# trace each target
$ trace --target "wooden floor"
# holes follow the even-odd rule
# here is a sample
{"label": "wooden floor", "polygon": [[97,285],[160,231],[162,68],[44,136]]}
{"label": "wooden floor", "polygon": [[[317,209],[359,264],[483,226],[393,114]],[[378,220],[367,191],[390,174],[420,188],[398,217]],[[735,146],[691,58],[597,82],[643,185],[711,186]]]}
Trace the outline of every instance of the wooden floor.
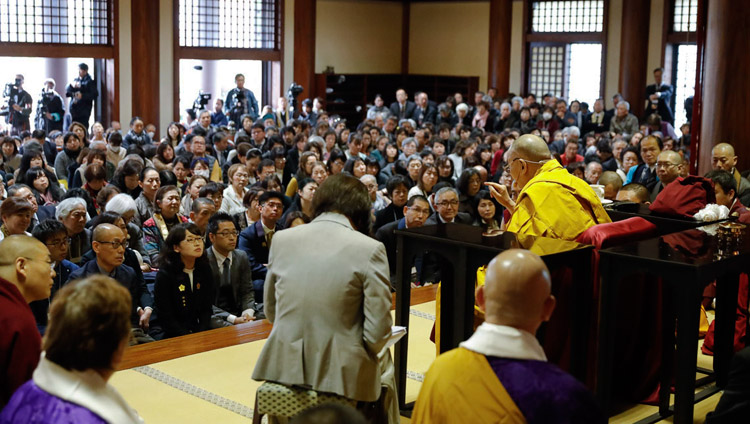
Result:
{"label": "wooden floor", "polygon": [[[148,422],[178,423],[221,422],[226,424],[248,422],[254,400],[254,394],[259,384],[250,378],[254,364],[272,327],[268,321],[264,320],[129,348],[119,368],[111,382]],[[427,340],[434,319],[436,286],[431,286],[412,290],[412,319],[410,325],[408,369],[412,376],[407,379],[407,401],[415,400],[421,386],[420,378],[428,368],[435,356],[433,344]],[[655,413],[657,406],[635,405],[610,419],[609,423],[633,423]],[[718,393],[695,406],[695,423],[703,423],[706,413],[714,409],[719,398]],[[699,352],[698,366],[712,369],[712,358]],[[402,423],[409,423],[409,419],[402,417]],[[672,422],[668,419],[660,422]]]}

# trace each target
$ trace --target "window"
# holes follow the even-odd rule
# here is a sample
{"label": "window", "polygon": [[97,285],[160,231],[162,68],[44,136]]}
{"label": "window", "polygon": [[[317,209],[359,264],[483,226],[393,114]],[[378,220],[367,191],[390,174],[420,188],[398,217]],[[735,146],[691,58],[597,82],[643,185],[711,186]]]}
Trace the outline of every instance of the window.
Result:
{"label": "window", "polygon": [[676,77],[674,86],[675,92],[675,106],[674,110],[675,120],[675,128],[679,129],[681,125],[690,120],[691,117],[686,116],[685,100],[694,95],[695,82],[696,78],[697,50],[697,45],[692,44],[677,45],[676,72]]}
{"label": "window", "polygon": [[278,49],[280,36],[280,20],[277,14],[278,8],[275,0],[179,0],[179,45],[185,47],[241,48]]}
{"label": "window", "polygon": [[603,0],[580,0],[576,1],[536,1],[532,3],[532,32],[601,32],[603,28],[603,23],[604,9]]}
{"label": "window", "polygon": [[697,25],[697,14],[698,0],[674,0],[673,18],[674,16],[672,32],[695,32]]}
{"label": "window", "polygon": [[548,92],[571,101],[575,99],[591,103],[601,96],[603,61],[603,52],[606,41],[606,0],[548,1],[529,1],[529,31],[523,36],[526,52],[524,79],[527,92],[540,96]]}
{"label": "window", "polygon": [[81,44],[98,45],[113,45],[113,24],[114,19],[111,0],[0,0],[0,42],[39,43]]}

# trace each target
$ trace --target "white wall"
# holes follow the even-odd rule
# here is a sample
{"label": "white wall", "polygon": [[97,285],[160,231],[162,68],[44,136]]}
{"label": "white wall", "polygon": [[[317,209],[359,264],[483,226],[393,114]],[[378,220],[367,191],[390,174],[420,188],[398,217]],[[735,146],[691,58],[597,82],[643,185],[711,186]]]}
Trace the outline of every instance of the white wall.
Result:
{"label": "white wall", "polygon": [[160,119],[158,131],[161,136],[164,136],[169,123],[173,120],[173,99],[174,91],[173,87],[174,75],[172,71],[173,61],[173,44],[172,40],[173,26],[173,0],[159,0],[159,14],[160,18],[159,43],[159,86],[160,104],[159,115]]}
{"label": "white wall", "polygon": [[[131,0],[120,0],[119,5],[119,62],[118,66],[119,78],[119,92],[120,114],[119,119],[123,129],[127,128],[129,122],[132,117],[132,79],[131,38]],[[171,66],[166,69],[171,69]]]}

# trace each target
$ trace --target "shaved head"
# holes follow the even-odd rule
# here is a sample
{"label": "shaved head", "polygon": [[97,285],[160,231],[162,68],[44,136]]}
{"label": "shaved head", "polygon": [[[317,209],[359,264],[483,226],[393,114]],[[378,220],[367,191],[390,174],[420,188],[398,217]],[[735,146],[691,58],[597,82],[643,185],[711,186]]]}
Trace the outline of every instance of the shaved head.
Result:
{"label": "shaved head", "polygon": [[554,310],[555,300],[551,293],[551,283],[549,270],[539,256],[527,250],[511,249],[505,251],[494,258],[488,266],[485,283],[478,297],[480,301],[480,306],[484,306],[487,323],[510,326],[524,330],[534,334],[543,321],[547,321]]}
{"label": "shaved head", "polygon": [[648,189],[644,186],[640,184],[635,183],[631,183],[626,185],[617,193],[616,200],[621,201],[627,201],[631,202],[638,203],[648,204],[650,199],[650,193]]}
{"label": "shaved head", "polygon": [[737,162],[737,158],[733,146],[727,143],[720,143],[712,148],[712,167],[716,170],[722,170],[733,173]]}
{"label": "shaved head", "polygon": [[27,302],[49,298],[55,272],[50,267],[51,260],[49,251],[45,245],[35,238],[24,235],[12,235],[0,241],[0,277],[13,284],[17,287]]}
{"label": "shaved head", "polygon": [[732,145],[727,143],[719,143],[713,147],[712,152],[720,153],[729,156],[735,156],[735,151]]}
{"label": "shaved head", "polygon": [[516,152],[517,156],[525,160],[536,161],[548,160],[551,158],[551,154],[545,141],[540,137],[530,134],[526,134],[515,140],[512,144],[510,150]]}
{"label": "shaved head", "polygon": [[45,245],[35,238],[24,235],[13,235],[5,238],[0,245],[0,263],[13,263],[17,257],[28,257],[32,258],[43,257],[48,257],[48,251]]}

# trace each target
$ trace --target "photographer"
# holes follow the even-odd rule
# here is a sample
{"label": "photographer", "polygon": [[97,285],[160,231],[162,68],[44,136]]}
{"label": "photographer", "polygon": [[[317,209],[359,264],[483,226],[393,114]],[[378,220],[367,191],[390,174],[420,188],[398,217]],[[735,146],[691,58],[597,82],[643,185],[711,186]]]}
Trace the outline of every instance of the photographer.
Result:
{"label": "photographer", "polygon": [[98,97],[98,91],[94,81],[88,73],[88,65],[82,62],[79,66],[79,77],[66,87],[66,97],[71,97],[69,111],[73,122],[78,122],[84,125],[85,128],[89,128],[89,120],[91,113],[93,102]]}
{"label": "photographer", "polygon": [[248,114],[254,122],[258,117],[259,112],[258,103],[252,91],[244,88],[245,78],[243,74],[236,74],[235,79],[237,87],[229,91],[224,106],[224,112],[228,115],[230,120],[235,122],[235,127],[241,124],[241,115]]}
{"label": "photographer", "polygon": [[55,131],[62,131],[63,127],[63,119],[65,114],[64,103],[62,98],[54,89],[56,85],[54,79],[49,78],[44,81],[44,86],[37,103],[36,128],[43,130],[48,133]]}
{"label": "photographer", "polygon": [[8,108],[6,118],[6,122],[10,124],[12,128],[11,135],[18,135],[25,131],[30,130],[30,124],[29,117],[31,113],[31,109],[33,102],[31,95],[23,89],[24,76],[18,73],[13,84],[6,84],[3,95],[7,98]]}

